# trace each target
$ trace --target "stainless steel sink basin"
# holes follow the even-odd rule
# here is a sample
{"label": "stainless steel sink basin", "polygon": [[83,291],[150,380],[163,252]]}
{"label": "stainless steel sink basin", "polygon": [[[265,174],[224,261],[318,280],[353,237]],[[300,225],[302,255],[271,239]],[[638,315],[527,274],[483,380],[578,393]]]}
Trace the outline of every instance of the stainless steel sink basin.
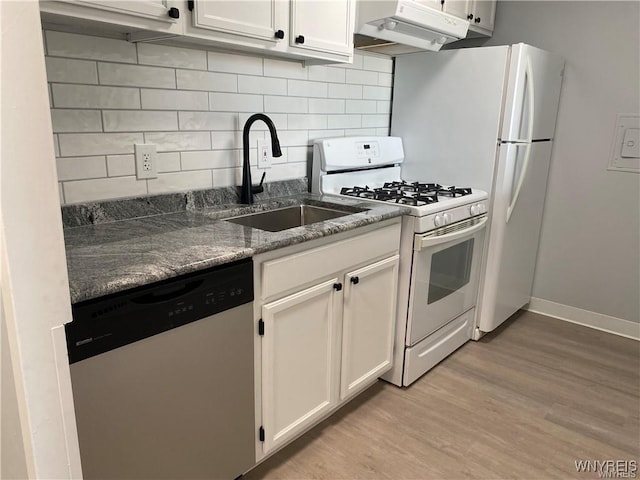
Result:
{"label": "stainless steel sink basin", "polygon": [[301,226],[349,215],[356,212],[308,205],[300,205],[262,212],[254,213],[226,219],[226,221],[262,230],[273,232],[277,232]]}

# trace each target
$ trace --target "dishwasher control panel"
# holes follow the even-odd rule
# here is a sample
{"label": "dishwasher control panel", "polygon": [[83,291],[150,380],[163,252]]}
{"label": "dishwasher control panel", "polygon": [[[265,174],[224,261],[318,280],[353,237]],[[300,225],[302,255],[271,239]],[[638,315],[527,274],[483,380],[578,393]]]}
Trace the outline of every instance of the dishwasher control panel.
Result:
{"label": "dishwasher control panel", "polygon": [[73,321],[65,326],[69,362],[73,363],[216,314],[253,301],[253,264],[251,259],[216,267],[100,298],[73,305]]}

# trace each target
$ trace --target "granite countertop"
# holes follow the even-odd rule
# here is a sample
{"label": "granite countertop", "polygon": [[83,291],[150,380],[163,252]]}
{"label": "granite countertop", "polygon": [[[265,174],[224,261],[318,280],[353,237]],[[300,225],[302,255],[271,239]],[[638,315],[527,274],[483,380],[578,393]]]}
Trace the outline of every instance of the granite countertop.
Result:
{"label": "granite countertop", "polygon": [[[65,238],[70,289],[72,303],[77,303],[195,271],[249,257],[264,252],[346,231],[402,215],[407,208],[340,197],[315,195],[306,193],[258,202],[251,207],[229,204],[195,210],[162,214],[98,224],[65,228]],[[277,232],[264,231],[224,221],[225,218],[258,211],[303,204],[332,207],[329,203],[355,213],[318,223]]]}

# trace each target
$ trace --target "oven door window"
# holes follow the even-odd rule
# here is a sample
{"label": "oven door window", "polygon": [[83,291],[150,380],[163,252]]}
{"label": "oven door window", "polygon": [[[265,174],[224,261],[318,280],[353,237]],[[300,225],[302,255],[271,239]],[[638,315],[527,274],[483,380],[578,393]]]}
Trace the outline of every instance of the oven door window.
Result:
{"label": "oven door window", "polygon": [[431,268],[429,278],[428,298],[426,303],[431,304],[440,300],[455,292],[468,284],[470,280],[473,256],[474,244],[474,237],[464,242],[457,244],[433,254],[431,260]]}

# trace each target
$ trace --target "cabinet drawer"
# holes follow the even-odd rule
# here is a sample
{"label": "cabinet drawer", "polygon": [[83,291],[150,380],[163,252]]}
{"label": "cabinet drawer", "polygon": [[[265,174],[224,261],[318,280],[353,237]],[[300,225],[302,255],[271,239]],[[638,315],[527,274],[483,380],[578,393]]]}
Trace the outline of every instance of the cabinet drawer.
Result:
{"label": "cabinet drawer", "polygon": [[365,263],[382,257],[391,255],[398,251],[400,238],[400,224],[394,224],[365,234],[277,259],[265,262],[262,266],[262,299],[266,299],[281,293],[297,289],[306,284],[332,275],[339,271]]}

